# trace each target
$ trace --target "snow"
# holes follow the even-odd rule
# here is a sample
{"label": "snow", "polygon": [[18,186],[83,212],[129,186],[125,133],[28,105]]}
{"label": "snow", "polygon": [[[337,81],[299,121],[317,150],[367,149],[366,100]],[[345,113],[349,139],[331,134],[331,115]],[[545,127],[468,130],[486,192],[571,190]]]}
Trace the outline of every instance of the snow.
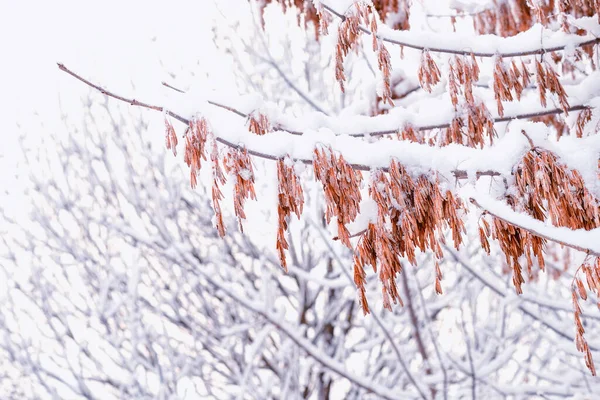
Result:
{"label": "snow", "polygon": [[[282,111],[274,104],[266,101],[256,94],[233,97],[222,90],[209,90],[208,94],[204,91],[176,95],[167,100],[166,108],[180,115],[190,118],[198,113],[206,116],[214,106],[208,107],[207,101],[229,107],[247,115],[259,109],[268,117],[273,126],[280,126],[282,130],[297,134],[302,133],[307,134],[309,130],[318,130],[324,127],[337,135],[362,135],[367,134],[376,135],[380,132],[395,132],[409,125],[418,130],[450,123],[456,114],[447,96],[428,98],[426,102],[416,102],[407,107],[398,106],[393,108],[386,114],[374,116],[353,115],[328,116],[320,112],[306,112],[301,115],[295,115]],[[600,92],[600,71],[596,71],[576,84],[564,84],[571,106],[591,104]],[[541,107],[537,91],[526,91],[519,102],[507,102],[503,104],[505,109],[504,118],[508,120],[521,114],[536,114],[556,108],[550,100],[547,107]],[[493,119],[499,119],[493,95],[487,88],[476,88],[474,90],[475,95],[484,101]]]}
{"label": "snow", "polygon": [[275,131],[263,136],[254,135],[247,130],[242,117],[234,117],[226,111],[213,109],[209,118],[216,138],[228,143],[246,147],[250,153],[259,156],[281,158],[288,155],[293,159],[311,163],[315,146],[330,146],[333,150],[342,154],[349,163],[362,166],[367,170],[374,168],[387,168],[392,157],[396,159],[411,171],[417,174],[435,170],[452,180],[452,171],[458,169],[467,171],[471,177],[478,171],[492,170],[509,174],[513,166],[529,147],[527,140],[520,131],[524,128],[530,135],[541,140],[547,132],[545,124],[519,121],[512,121],[505,136],[497,140],[493,146],[480,149],[454,144],[444,147],[432,147],[428,145],[396,140],[382,140],[366,143],[363,139],[345,135],[337,135],[330,128],[322,128],[318,130],[306,130],[303,135],[295,135],[285,131]]}
{"label": "snow", "polygon": [[[380,24],[377,36],[384,40],[419,49],[428,49],[432,51],[446,51],[480,55],[492,57],[498,53],[507,56],[514,56],[537,51],[542,47],[547,51],[551,51],[594,41],[600,36],[600,26],[596,17],[586,17],[572,20],[573,25],[585,27],[588,31],[587,35],[580,36],[546,28],[539,24],[535,25],[528,30],[512,37],[503,38],[493,35],[474,35],[467,33],[447,32],[439,33],[423,30],[412,29],[408,31],[393,30],[386,25]],[[321,2],[341,15],[346,8],[341,5],[347,5],[348,1],[334,2],[330,0]]]}
{"label": "snow", "polygon": [[579,229],[575,230],[563,227],[556,227],[535,219],[528,215],[516,212],[505,203],[495,199],[484,193],[474,191],[472,187],[465,187],[461,192],[462,195],[472,197],[485,210],[505,220],[510,223],[530,231],[542,237],[550,240],[564,243],[572,247],[583,250],[589,250],[592,254],[600,256],[600,228],[589,230]]}

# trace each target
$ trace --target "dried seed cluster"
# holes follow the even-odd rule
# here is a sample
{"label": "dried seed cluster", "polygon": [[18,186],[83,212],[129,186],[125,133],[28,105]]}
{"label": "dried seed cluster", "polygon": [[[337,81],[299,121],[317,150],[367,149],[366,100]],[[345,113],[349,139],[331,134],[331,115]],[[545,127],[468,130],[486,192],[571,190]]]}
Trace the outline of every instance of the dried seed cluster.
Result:
{"label": "dried seed cluster", "polygon": [[532,2],[529,4],[523,0],[519,0],[511,2],[496,2],[491,6],[473,16],[474,26],[475,30],[480,34],[495,34],[504,37],[512,36],[524,30],[528,29],[536,22],[534,16],[542,12],[541,17],[545,19],[546,14],[543,12],[548,11],[548,7],[542,4],[544,2]]}
{"label": "dried seed cluster", "polygon": [[[441,136],[437,144],[443,146],[453,143],[462,144],[471,147],[478,147],[482,148],[487,144],[492,144],[495,136],[497,136],[494,126],[494,120],[483,102],[472,105],[465,106],[466,116],[459,116],[455,117],[450,125],[445,131],[445,135]],[[486,143],[486,136],[490,140]]]}
{"label": "dried seed cluster", "polygon": [[591,121],[592,115],[592,111],[589,109],[585,109],[579,113],[578,117],[576,121],[576,135],[578,138],[582,138],[584,133],[584,129],[587,123]]}
{"label": "dried seed cluster", "polygon": [[[589,346],[584,336],[585,330],[582,321],[582,310],[579,304],[579,298],[585,301],[588,297],[587,290],[594,292],[596,298],[600,298],[600,258],[596,257],[592,262],[587,258],[580,267],[574,277],[572,285],[572,299],[574,314],[574,319],[576,330],[576,346],[578,350],[583,353],[586,365],[590,370],[593,376],[596,376],[595,366]],[[577,276],[581,271],[585,276],[585,283]],[[600,302],[596,305],[600,308]]]}
{"label": "dried seed cluster", "polygon": [[432,58],[428,50],[424,50],[421,55],[421,59],[420,64],[418,71],[418,78],[422,88],[428,92],[432,92],[432,87],[436,85],[440,82],[441,75],[440,71],[436,64]]}
{"label": "dried seed cluster", "polygon": [[516,0],[512,1],[495,1],[492,6],[473,15],[474,28],[480,34],[494,34],[504,37],[513,36],[532,27],[536,22],[546,26],[557,17],[565,31],[570,32],[572,29],[565,15],[570,15],[576,18],[588,16],[600,15],[600,0],[538,0],[534,1],[524,0]]}
{"label": "dried seed cluster", "polygon": [[381,96],[383,103],[387,103],[392,106],[394,105],[392,98],[392,91],[390,79],[391,75],[391,66],[390,55],[389,53],[383,44],[383,42],[379,42],[378,45],[379,50],[378,53],[378,65],[383,77],[383,86]]}
{"label": "dried seed cluster", "polygon": [[295,213],[299,219],[303,211],[304,197],[303,190],[298,176],[295,171],[291,160],[287,157],[285,160],[281,159],[277,161],[278,185],[278,217],[279,219],[276,245],[282,267],[287,271],[287,263],[285,255],[285,251],[290,247],[285,237],[286,232],[288,228],[288,223],[291,213]]}
{"label": "dried seed cluster", "polygon": [[[308,27],[311,22],[317,27],[322,28],[314,31],[318,40],[320,34],[327,34],[326,27],[323,31],[323,26],[327,27],[330,14],[323,11],[317,2],[302,0],[265,0],[258,3],[262,15],[265,7],[271,3],[279,3],[285,12],[294,6],[298,13],[298,24],[304,22],[304,26]],[[379,15],[381,20],[386,22],[392,29],[405,30],[411,29],[409,20],[411,0],[373,0],[370,2]]]}
{"label": "dried seed cluster", "polygon": [[537,122],[541,122],[548,126],[553,127],[556,132],[557,138],[559,138],[566,134],[569,134],[569,128],[565,122],[563,117],[556,115],[546,115],[532,118],[532,121]]}
{"label": "dried seed cluster", "polygon": [[366,6],[361,3],[355,3],[355,6],[350,9],[346,14],[344,19],[340,24],[338,28],[338,32],[336,50],[336,58],[335,75],[342,91],[345,91],[344,83],[346,79],[344,68],[344,59],[352,48],[356,47],[361,34],[360,28],[361,22],[363,22],[376,32],[376,25],[377,23],[375,19],[370,19],[371,14],[369,10],[370,6]]}
{"label": "dried seed cluster", "polygon": [[[312,1],[298,0],[264,0],[259,2],[261,22],[264,26],[264,19],[262,19],[264,12],[264,8],[271,3],[279,3],[285,13],[290,9],[297,11],[297,20],[299,25],[303,24],[305,28],[309,27],[311,23],[316,27],[319,27],[322,19],[323,19],[321,14]],[[314,31],[318,40],[320,32],[318,29]]]}
{"label": "dried seed cluster", "polygon": [[[542,250],[545,243],[545,240],[531,234],[527,231],[494,217],[491,228],[487,221],[482,218],[479,230],[480,238],[482,246],[489,254],[490,248],[488,238],[491,234],[492,238],[498,241],[501,250],[505,256],[508,267],[513,273],[513,283],[518,294],[522,294],[522,284],[524,280],[522,273],[522,267],[519,260],[521,256],[526,255],[529,270],[531,275],[533,262],[532,255],[536,257],[539,263],[541,268],[543,268],[543,259]],[[514,199],[508,198],[509,202]]]}
{"label": "dried seed cluster", "polygon": [[458,94],[460,90],[458,84],[462,85],[462,90],[466,103],[473,106],[475,102],[472,89],[473,87],[473,82],[478,82],[480,69],[475,58],[472,54],[470,59],[468,59],[464,56],[457,56],[450,62],[449,73],[449,94],[455,109],[458,104]]}
{"label": "dried seed cluster", "polygon": [[225,230],[222,213],[220,205],[220,200],[224,199],[220,187],[226,183],[226,178],[221,167],[221,163],[219,157],[218,147],[216,141],[213,139],[212,144],[211,159],[213,176],[212,193],[213,207],[215,214],[215,225],[221,238],[225,236]]}
{"label": "dried seed cluster", "polygon": [[169,120],[165,117],[165,128],[166,132],[165,137],[165,142],[166,148],[172,150],[174,156],[176,156],[177,152],[176,151],[176,147],[178,143],[178,139],[175,131],[172,125]]}
{"label": "dried seed cluster", "polygon": [[565,166],[559,163],[557,156],[550,151],[534,148],[525,154],[515,173],[515,182],[519,197],[522,201],[522,207],[533,217],[539,220],[550,219],[554,225],[574,229],[584,229],[589,230],[600,226],[600,217],[596,199],[589,193],[579,172],[575,170],[570,170]]}
{"label": "dried seed cluster", "polygon": [[258,135],[263,135],[271,131],[271,126],[267,116],[261,113],[252,113],[248,118],[248,127],[250,131]]}
{"label": "dried seed cluster", "polygon": [[248,198],[252,199],[256,199],[254,187],[254,174],[252,164],[246,149],[229,148],[223,159],[224,168],[226,173],[233,175],[235,179],[234,188],[234,208],[235,214],[238,218],[239,228],[243,232],[242,220],[246,218],[244,207],[245,203]]}
{"label": "dried seed cluster", "polygon": [[391,68],[390,55],[382,41],[378,40],[376,36],[377,32],[377,12],[372,5],[364,2],[356,2],[346,13],[344,19],[339,26],[336,49],[336,57],[335,76],[340,85],[341,91],[345,90],[344,83],[346,79],[344,67],[344,61],[350,50],[357,46],[361,33],[360,27],[364,27],[371,32],[373,51],[377,52],[378,60],[378,66],[383,78],[383,88],[381,96],[384,102],[393,105],[392,98],[392,91],[390,82],[391,78]]}
{"label": "dried seed cluster", "polygon": [[[336,60],[335,75],[342,91],[346,90],[344,84],[346,79],[344,67],[344,61],[350,50],[356,47],[361,33],[361,28],[367,30],[371,33],[373,51],[377,53],[378,67],[382,75],[382,83],[378,98],[383,104],[394,105],[393,100],[394,96],[391,75],[392,69],[389,52],[383,42],[376,37],[378,29],[377,21],[383,21],[393,29],[406,30],[410,28],[409,18],[410,0],[376,0],[371,2],[357,1],[347,10],[338,29],[338,39],[336,49]],[[331,16],[326,12],[320,12],[322,26],[325,16]],[[383,112],[386,108],[375,107]]]}
{"label": "dried seed cluster", "polygon": [[540,98],[540,102],[544,108],[546,105],[546,91],[550,91],[550,93],[557,95],[561,107],[567,116],[569,105],[566,93],[560,81],[558,76],[552,67],[548,63],[544,62],[543,64],[536,60],[536,77]]}
{"label": "dried seed cluster", "polygon": [[[507,203],[517,210],[526,212],[534,218],[543,221],[550,220],[553,225],[575,229],[591,230],[600,226],[600,216],[596,199],[588,192],[578,171],[570,170],[559,163],[557,158],[552,152],[533,147],[523,158],[514,173],[516,194],[506,196]],[[506,258],[507,265],[513,272],[513,282],[518,293],[522,293],[521,285],[524,281],[521,264],[519,260],[521,256],[526,255],[529,278],[533,276],[533,256],[543,271],[545,264],[543,251],[546,241],[523,229],[507,223],[497,218],[493,218],[492,226],[482,217],[479,233],[482,246],[487,253],[491,252],[488,240],[490,235],[499,242],[500,247]]]}
{"label": "dried seed cluster", "polygon": [[[391,161],[388,174],[378,171],[373,171],[369,188],[370,197],[376,202],[378,209],[377,223],[371,223],[361,236],[355,250],[354,263],[354,278],[359,291],[360,301],[366,314],[369,310],[364,288],[365,280],[364,265],[371,265],[376,272],[379,265],[379,277],[382,284],[385,307],[391,307],[390,300],[395,303],[401,301],[396,288],[395,275],[401,272],[400,257],[406,257],[411,263],[416,264],[416,251],[433,251],[439,260],[443,257],[440,244],[445,242],[444,229],[450,228],[454,245],[458,248],[462,242],[462,235],[465,229],[460,215],[463,209],[462,203],[449,191],[442,193],[438,181],[432,181],[423,175],[414,180],[396,160]],[[441,293],[441,272],[438,267],[436,271],[436,290]]]}
{"label": "dried seed cluster", "polygon": [[494,80],[493,86],[495,98],[497,103],[498,113],[502,117],[504,114],[503,101],[513,101],[513,97],[512,93],[514,90],[516,100],[520,100],[523,89],[529,85],[530,81],[530,75],[524,62],[521,62],[519,67],[513,58],[509,68],[503,61],[501,56],[496,57],[493,76]]}
{"label": "dried seed cluster", "polygon": [[346,226],[350,222],[354,221],[359,211],[359,204],[361,199],[360,186],[362,179],[362,175],[360,171],[355,170],[344,160],[343,156],[337,155],[329,148],[314,149],[313,166],[316,179],[322,183],[325,196],[326,204],[325,220],[328,224],[333,216],[337,218],[338,233],[338,237],[343,244],[352,249],[350,241],[350,234]]}
{"label": "dried seed cluster", "polygon": [[206,159],[205,148],[209,132],[207,121],[203,118],[199,119],[193,119],[190,123],[185,135],[185,147],[184,160],[190,169],[190,177],[191,187],[195,188],[197,184],[197,175],[201,167],[201,161]]}

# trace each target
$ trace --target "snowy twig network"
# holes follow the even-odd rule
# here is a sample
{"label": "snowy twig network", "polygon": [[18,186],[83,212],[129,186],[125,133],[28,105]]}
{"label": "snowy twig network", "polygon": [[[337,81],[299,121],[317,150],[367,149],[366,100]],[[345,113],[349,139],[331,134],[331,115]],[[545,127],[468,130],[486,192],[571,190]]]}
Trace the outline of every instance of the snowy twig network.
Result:
{"label": "snowy twig network", "polygon": [[[479,219],[480,248],[490,254],[490,238],[498,242],[517,293],[521,294],[525,276],[534,277],[534,266],[544,270],[548,240],[594,256],[585,269],[587,289],[600,296],[600,270],[598,181],[599,125],[597,110],[600,85],[597,56],[600,28],[597,15],[600,3],[561,1],[553,18],[554,3],[515,1],[513,13],[502,14],[504,3],[495,11],[483,10],[486,19],[477,28],[479,34],[422,32],[410,28],[409,2],[327,1],[312,3],[298,10],[306,24],[314,22],[316,35],[325,34],[332,25],[337,28],[333,70],[341,92],[352,97],[349,69],[354,50],[370,45],[378,66],[373,115],[329,115],[316,111],[294,118],[261,101],[235,100],[231,98],[206,100],[192,113],[183,113],[120,96],[95,84],[59,63],[58,68],[111,98],[162,112],[186,125],[184,135],[178,134],[166,117],[166,146],[176,154],[179,138],[185,140],[184,159],[190,170],[190,185],[197,186],[197,174],[205,161],[213,168],[212,199],[218,235],[225,236],[226,231],[220,204],[228,177],[234,181],[234,212],[242,231],[246,200],[256,198],[252,156],[277,161],[278,191],[278,229],[276,247],[282,267],[287,268],[286,256],[289,246],[286,235],[291,214],[303,215],[304,193],[296,163],[311,165],[315,178],[322,186],[325,199],[324,220],[335,227],[337,238],[354,253],[354,280],[363,312],[368,313],[366,266],[371,266],[378,275],[385,309],[402,302],[396,279],[403,271],[403,259],[416,265],[418,252],[433,254],[435,261],[435,292],[441,295],[443,274],[440,265],[448,239],[458,251],[465,239],[469,202],[485,212]],[[385,46],[392,44],[421,51],[417,77],[423,92],[420,111],[397,105],[402,99],[395,93],[397,75],[392,74],[394,62],[401,61]],[[585,354],[586,366],[595,374],[594,362],[579,319],[581,313],[576,306],[577,349]],[[504,185],[486,194],[481,190],[483,179],[491,186],[497,177]],[[484,72],[491,77],[487,90],[479,82]],[[581,284],[577,286],[578,296],[587,298]],[[422,108],[435,108],[429,114],[421,112]],[[505,122],[503,134],[497,128]]]}

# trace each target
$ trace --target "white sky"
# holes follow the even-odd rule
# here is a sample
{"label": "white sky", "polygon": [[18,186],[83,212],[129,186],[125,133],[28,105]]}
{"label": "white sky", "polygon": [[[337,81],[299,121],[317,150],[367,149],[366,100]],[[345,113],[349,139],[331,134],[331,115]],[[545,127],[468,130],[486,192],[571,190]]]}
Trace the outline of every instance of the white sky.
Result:
{"label": "white sky", "polygon": [[[18,150],[18,135],[26,133],[28,140],[34,142],[46,133],[64,130],[61,124],[59,104],[70,113],[82,112],[81,100],[90,90],[59,70],[56,63],[61,62],[82,75],[109,88],[150,101],[163,90],[160,81],[178,82],[168,73],[175,71],[204,75],[221,71],[214,61],[215,53],[211,38],[211,20],[215,15],[213,0],[187,1],[126,1],[110,0],[98,2],[63,0],[53,1],[18,1],[0,0],[0,47],[2,54],[0,65],[0,136],[0,206],[8,207],[6,193],[10,194],[10,204],[19,206],[18,198],[22,199],[15,174],[19,171],[21,159]],[[240,8],[231,6],[240,0],[219,0],[219,8],[229,13]],[[136,87],[136,91],[130,90],[132,81]],[[156,131],[162,137],[162,127]]]}

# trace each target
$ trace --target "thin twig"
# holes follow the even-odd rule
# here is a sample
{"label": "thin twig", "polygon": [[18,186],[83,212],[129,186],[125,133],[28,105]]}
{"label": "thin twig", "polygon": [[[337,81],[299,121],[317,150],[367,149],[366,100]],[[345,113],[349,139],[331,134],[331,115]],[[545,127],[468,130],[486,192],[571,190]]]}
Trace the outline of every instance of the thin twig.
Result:
{"label": "thin twig", "polygon": [[163,85],[166,87],[167,87],[180,93],[184,93],[186,92],[173,86],[163,81],[162,84]]}
{"label": "thin twig", "polygon": [[525,130],[521,130],[521,132],[527,139],[531,148],[534,149],[535,147],[534,143],[530,136],[529,136]]}
{"label": "thin twig", "polygon": [[[405,271],[400,274],[402,279],[404,290],[406,293],[406,297],[405,304],[407,305],[409,317],[412,325],[418,350],[421,355],[425,369],[425,375],[431,375],[432,371],[421,333],[419,326],[419,322],[413,305],[413,297],[411,296],[410,287],[409,287],[407,274]],[[437,392],[434,385],[430,385],[430,390],[432,399],[435,399]]]}

